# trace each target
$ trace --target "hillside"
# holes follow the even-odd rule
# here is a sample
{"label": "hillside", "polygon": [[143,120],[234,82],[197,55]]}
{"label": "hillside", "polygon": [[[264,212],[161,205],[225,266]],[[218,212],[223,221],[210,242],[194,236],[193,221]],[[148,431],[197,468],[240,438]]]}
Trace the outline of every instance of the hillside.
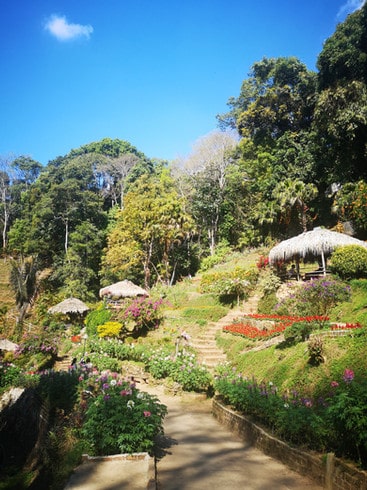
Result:
{"label": "hillside", "polygon": [[6,334],[6,331],[9,326],[9,313],[6,319],[2,312],[5,311],[9,312],[15,308],[15,302],[14,295],[11,290],[9,285],[9,281],[10,265],[7,259],[2,258],[0,264],[0,312],[2,313],[0,316],[0,336]]}

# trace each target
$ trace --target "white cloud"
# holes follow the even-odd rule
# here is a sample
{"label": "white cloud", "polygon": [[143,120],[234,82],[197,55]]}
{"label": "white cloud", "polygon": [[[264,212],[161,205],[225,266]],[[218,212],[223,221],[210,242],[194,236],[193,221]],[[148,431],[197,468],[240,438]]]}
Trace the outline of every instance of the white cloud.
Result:
{"label": "white cloud", "polygon": [[344,19],[348,14],[352,13],[357,10],[358,10],[364,5],[365,1],[366,0],[347,0],[345,4],[341,6],[341,7],[338,12],[337,17],[339,20]]}
{"label": "white cloud", "polygon": [[56,37],[59,41],[65,41],[72,40],[79,37],[84,37],[89,38],[93,31],[93,27],[90,25],[73,24],[68,22],[65,16],[53,15],[48,19],[45,25],[45,29],[52,35]]}

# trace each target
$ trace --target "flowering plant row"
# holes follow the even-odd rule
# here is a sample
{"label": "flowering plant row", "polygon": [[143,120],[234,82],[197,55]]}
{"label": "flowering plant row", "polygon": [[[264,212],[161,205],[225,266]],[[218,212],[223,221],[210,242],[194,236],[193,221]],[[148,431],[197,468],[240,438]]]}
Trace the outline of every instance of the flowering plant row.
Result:
{"label": "flowering plant row", "polygon": [[251,339],[264,338],[273,336],[281,333],[285,330],[286,326],[285,324],[279,324],[271,329],[260,329],[252,325],[248,324],[238,323],[239,324],[234,324],[224,327],[222,331],[243,336]]}
{"label": "flowering plant row", "polygon": [[364,376],[357,376],[353,369],[347,368],[341,373],[339,379],[334,378],[324,392],[315,397],[302,394],[295,389],[291,389],[282,394],[272,382],[258,382],[253,378],[248,378],[243,376],[230,366],[223,366],[215,380],[215,389],[221,395],[225,402],[244,414],[249,415],[267,425],[279,436],[292,443],[304,446],[314,450],[325,452],[332,451],[343,457],[352,459],[366,467],[367,463],[367,420],[364,416],[367,399],[367,384]]}
{"label": "flowering plant row", "polygon": [[319,316],[308,316],[302,317],[282,315],[278,316],[276,315],[254,314],[250,314],[246,317],[261,320],[272,320],[275,325],[271,328],[259,328],[250,323],[238,322],[224,327],[222,331],[243,336],[252,339],[265,338],[269,338],[279,334],[285,331],[285,329],[298,322],[306,322],[310,323],[315,322],[321,323],[327,321],[329,317]]}
{"label": "flowering plant row", "polygon": [[362,325],[359,323],[353,323],[355,324],[349,323],[345,323],[347,324],[341,325],[334,324],[330,326],[330,329],[334,331],[337,330],[355,329],[362,328]]}

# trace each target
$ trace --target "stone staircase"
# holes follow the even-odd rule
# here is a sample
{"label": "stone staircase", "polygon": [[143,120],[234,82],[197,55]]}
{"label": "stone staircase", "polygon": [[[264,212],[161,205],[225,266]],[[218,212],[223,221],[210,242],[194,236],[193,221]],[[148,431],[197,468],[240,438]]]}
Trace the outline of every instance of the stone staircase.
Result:
{"label": "stone staircase", "polygon": [[72,360],[71,356],[67,355],[65,355],[63,356],[58,358],[56,362],[55,361],[54,370],[57,371],[68,371],[70,366],[72,362]]}
{"label": "stone staircase", "polygon": [[227,313],[228,314],[216,322],[210,322],[203,333],[196,338],[192,338],[190,344],[198,353],[198,360],[205,365],[210,371],[214,371],[217,365],[226,361],[227,359],[226,355],[221,348],[217,346],[216,339],[217,334],[222,331],[223,327],[232,323],[237,318],[246,313],[253,313],[257,312],[257,306],[259,297],[255,294],[240,306],[235,308]]}

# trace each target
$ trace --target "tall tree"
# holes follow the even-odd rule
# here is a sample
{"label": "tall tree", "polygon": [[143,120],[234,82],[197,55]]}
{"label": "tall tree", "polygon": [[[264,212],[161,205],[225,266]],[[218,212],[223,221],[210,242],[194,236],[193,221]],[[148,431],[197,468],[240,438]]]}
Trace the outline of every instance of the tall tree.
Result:
{"label": "tall tree", "polygon": [[230,99],[228,104],[231,109],[227,114],[219,115],[218,119],[221,126],[236,127],[241,136],[252,138],[256,144],[270,144],[287,131],[298,131],[309,127],[312,120],[312,116],[316,86],[316,75],[307,69],[305,65],[296,58],[292,57],[286,58],[265,58],[253,65],[249,77],[242,84],[239,97]]}
{"label": "tall tree", "polygon": [[278,201],[283,213],[283,215],[288,225],[291,223],[292,211],[296,211],[298,224],[302,230],[295,230],[297,234],[300,231],[307,232],[307,214],[309,210],[308,204],[317,196],[318,192],[317,188],[313,183],[305,184],[304,182],[290,179],[286,179],[286,180],[279,182],[273,192],[273,197]]}
{"label": "tall tree", "polygon": [[183,201],[178,195],[172,180],[165,173],[158,176],[142,176],[126,195],[124,208],[118,213],[115,226],[108,236],[108,245],[104,260],[104,271],[107,276],[118,279],[127,278],[143,281],[146,288],[150,288],[153,283],[157,281],[167,284],[171,283],[176,269],[175,256],[175,250],[189,240],[194,228],[191,219],[183,210]]}
{"label": "tall tree", "polygon": [[191,206],[191,212],[195,218],[196,222],[203,232],[207,234],[208,241],[211,254],[213,254],[218,240],[218,233],[221,222],[221,218],[224,212],[223,205],[225,201],[226,188],[228,183],[228,177],[229,169],[233,161],[233,153],[237,145],[237,140],[232,133],[216,131],[211,133],[197,141],[194,146],[192,154],[183,162],[183,169],[187,176],[192,193],[190,198]]}
{"label": "tall tree", "polygon": [[318,83],[320,91],[339,85],[345,85],[352,81],[358,81],[367,84],[367,3],[364,3],[361,9],[348,16],[346,20],[338,25],[334,33],[325,42],[317,60],[318,76]]}

